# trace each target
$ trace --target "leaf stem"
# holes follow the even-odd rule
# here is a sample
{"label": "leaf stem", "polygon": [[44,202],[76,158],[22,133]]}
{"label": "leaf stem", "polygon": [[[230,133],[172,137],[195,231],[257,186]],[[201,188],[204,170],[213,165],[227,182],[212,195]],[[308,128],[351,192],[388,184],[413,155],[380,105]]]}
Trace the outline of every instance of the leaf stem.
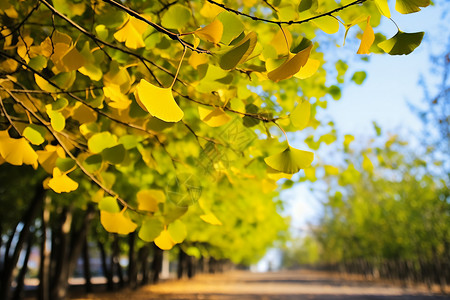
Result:
{"label": "leaf stem", "polygon": [[187,48],[185,47],[184,47],[182,56],[177,69],[176,73],[172,82],[172,83],[169,88],[172,89],[172,88],[175,83],[181,67],[183,61],[186,53]]}

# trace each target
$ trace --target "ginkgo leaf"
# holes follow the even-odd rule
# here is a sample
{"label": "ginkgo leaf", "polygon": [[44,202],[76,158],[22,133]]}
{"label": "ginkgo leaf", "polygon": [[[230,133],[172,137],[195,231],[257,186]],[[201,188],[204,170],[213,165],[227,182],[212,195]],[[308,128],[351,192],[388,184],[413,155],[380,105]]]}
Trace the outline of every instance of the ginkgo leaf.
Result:
{"label": "ginkgo leaf", "polygon": [[61,193],[65,192],[68,193],[73,191],[77,189],[78,187],[78,183],[73,180],[66,175],[67,174],[60,172],[62,171],[58,168],[56,166],[53,170],[53,176],[48,183],[48,185],[53,191],[57,193]]}
{"label": "ginkgo leaf", "polygon": [[50,118],[52,128],[56,131],[59,132],[63,130],[65,128],[66,120],[64,116],[60,111],[56,111],[49,109],[47,109],[47,113]]}
{"label": "ginkgo leaf", "polygon": [[46,129],[41,126],[36,125],[34,124],[30,124],[24,129],[23,133],[22,133],[25,138],[29,140],[32,144],[37,145],[44,143],[45,139]]}
{"label": "ginkgo leaf", "polygon": [[223,31],[223,24],[217,19],[216,18],[213,22],[202,28],[197,29],[194,33],[195,35],[212,43],[217,44],[219,43],[222,37]]}
{"label": "ginkgo leaf", "polygon": [[300,104],[296,106],[292,113],[290,114],[290,118],[292,123],[297,129],[301,130],[305,128],[308,124],[310,119],[311,107],[309,101],[303,100]]}
{"label": "ginkgo leaf", "polygon": [[113,213],[105,211],[100,211],[100,220],[102,224],[106,231],[113,233],[124,234],[122,235],[128,234],[135,231],[137,224],[133,222],[128,218],[124,216],[124,211],[117,213]]}
{"label": "ginkgo leaf", "polygon": [[391,55],[405,55],[410,54],[413,50],[419,46],[421,42],[425,32],[407,33],[403,32],[399,30],[395,36],[378,44],[378,46],[382,49],[387,53]]}
{"label": "ginkgo leaf", "polygon": [[25,138],[15,139],[11,138],[6,130],[4,131],[0,131],[0,154],[3,159],[7,162],[13,165],[19,165],[25,164],[32,165],[36,169],[38,166],[38,156],[34,150]]}
{"label": "ginkgo leaf", "polygon": [[390,11],[388,4],[388,1],[386,0],[375,0],[375,3],[378,9],[381,13],[383,15],[388,18],[392,17],[391,16]]}
{"label": "ginkgo leaf", "polygon": [[167,229],[169,233],[172,240],[176,243],[182,243],[186,237],[187,236],[187,232],[185,224],[181,221],[179,220],[175,220],[175,221],[169,224]]}
{"label": "ginkgo leaf", "polygon": [[209,59],[208,60],[208,55],[203,53],[192,52],[191,56],[189,57],[188,62],[194,69],[197,69],[199,65],[201,65],[207,63]]}
{"label": "ginkgo leaf", "polygon": [[166,199],[166,197],[163,191],[159,190],[153,190],[142,190],[137,193],[138,209],[147,211],[154,212],[158,210],[158,203],[164,203]]}
{"label": "ginkgo leaf", "polygon": [[231,41],[232,41],[237,37],[243,32],[245,28],[243,24],[240,19],[234,14],[227,11],[224,11],[218,15],[217,18],[223,25],[224,29],[221,41],[222,42],[226,45],[229,45]]}
{"label": "ginkgo leaf", "polygon": [[289,54],[289,58],[280,66],[274,70],[271,71],[267,74],[268,78],[275,82],[278,82],[290,78],[294,75],[306,64],[310,54],[313,45],[311,43],[308,47],[302,50],[295,55],[291,53]]}
{"label": "ginkgo leaf", "polygon": [[292,37],[291,33],[287,30],[282,30],[280,29],[275,35],[270,43],[270,44],[276,51],[278,55],[282,55],[290,53],[289,52],[290,47],[292,43]]}
{"label": "ginkgo leaf", "polygon": [[364,153],[363,158],[362,166],[365,171],[369,172],[369,173],[373,171],[374,167],[372,162],[371,161],[367,156],[367,154],[366,156]]}
{"label": "ginkgo leaf", "polygon": [[286,179],[291,179],[293,175],[294,174],[289,174],[281,172],[272,168],[268,166],[267,167],[267,177],[273,180],[277,181],[277,180],[285,178]]}
{"label": "ginkgo leaf", "polygon": [[96,154],[102,152],[104,149],[112,147],[116,145],[117,145],[117,141],[116,137],[109,132],[104,131],[106,132],[97,133],[91,136],[88,141],[88,147],[90,151],[91,152]]}
{"label": "ginkgo leaf", "polygon": [[44,150],[40,150],[36,152],[38,156],[38,161],[39,163],[47,173],[52,174],[53,170],[54,166],[55,168],[57,158],[64,158],[65,154],[64,149],[60,146],[46,145]]}
{"label": "ginkgo leaf", "polygon": [[136,96],[148,112],[153,116],[166,122],[178,122],[183,118],[184,114],[183,112],[175,101],[170,88],[163,88],[157,87],[153,85],[144,79],[141,80],[137,87],[135,94]]}
{"label": "ginkgo leaf", "polygon": [[210,109],[199,106],[198,108],[200,119],[208,125],[212,127],[218,127],[223,125],[227,123],[231,120],[231,117],[222,110],[224,109],[220,108]]}
{"label": "ginkgo leaf", "polygon": [[306,63],[300,70],[300,71],[295,74],[294,77],[301,79],[305,79],[310,77],[315,74],[318,69],[320,65],[320,61],[312,58],[309,58]]}
{"label": "ginkgo leaf", "polygon": [[367,15],[360,15],[357,17],[351,22],[347,24],[344,24],[344,26],[346,29],[344,37],[344,40],[343,45],[345,45],[346,38],[348,33],[349,29],[357,24],[362,22],[366,20],[367,19]]}
{"label": "ginkgo leaf", "polygon": [[202,215],[200,215],[200,217],[203,221],[212,225],[222,225],[222,223],[214,214],[210,212],[210,213]]}
{"label": "ginkgo leaf", "polygon": [[147,242],[151,242],[155,240],[161,233],[164,229],[164,226],[160,220],[155,218],[150,218],[143,223],[139,231],[138,236],[143,240]]}
{"label": "ginkgo leaf", "polygon": [[403,14],[407,14],[417,12],[421,10],[420,7],[427,7],[432,2],[429,0],[397,0],[396,2],[395,9],[399,12]]}
{"label": "ginkgo leaf", "polygon": [[357,52],[357,54],[369,54],[371,50],[369,50],[375,39],[374,31],[373,30],[370,24],[370,15],[367,19],[367,24],[361,39],[361,43],[359,48]]}
{"label": "ginkgo leaf", "polygon": [[238,43],[230,50],[221,56],[219,63],[221,68],[225,70],[230,70],[234,68],[238,65],[246,61],[248,57],[253,51],[256,45],[257,37],[256,33],[252,31],[244,37],[245,38]]}
{"label": "ginkgo leaf", "polygon": [[310,166],[314,158],[314,153],[307,151],[299,150],[288,146],[283,152],[267,157],[264,160],[268,166],[280,172],[291,174],[297,173],[301,169],[306,168]]}
{"label": "ginkgo leaf", "polygon": [[120,42],[125,42],[125,46],[129,48],[134,49],[145,47],[145,44],[142,35],[145,32],[149,25],[143,21],[133,17],[128,17],[125,21],[120,27],[120,28],[114,35],[115,39]]}
{"label": "ginkgo leaf", "polygon": [[130,106],[131,102],[131,100],[125,95],[121,93],[120,88],[118,85],[110,85],[103,87],[104,96],[112,100],[107,104],[110,106],[119,109],[126,109]]}
{"label": "ginkgo leaf", "polygon": [[169,250],[177,243],[173,241],[169,232],[167,231],[169,230],[164,229],[159,235],[159,236],[154,239],[154,242],[160,249],[165,250]]}
{"label": "ginkgo leaf", "polygon": [[98,208],[102,211],[104,211],[112,213],[119,213],[120,211],[120,209],[116,199],[108,196],[109,197],[106,197],[102,198],[98,204]]}
{"label": "ginkgo leaf", "polygon": [[336,18],[329,16],[326,16],[312,20],[312,23],[327,34],[332,34],[336,33],[339,29],[339,22]]}
{"label": "ginkgo leaf", "polygon": [[325,165],[324,168],[326,174],[329,175],[338,175],[339,173],[339,169],[337,167],[329,165]]}
{"label": "ginkgo leaf", "polygon": [[169,8],[162,17],[161,20],[161,25],[167,28],[174,29],[181,29],[187,24],[191,17],[191,11],[185,6],[180,4],[176,4],[169,7]]}
{"label": "ginkgo leaf", "polygon": [[112,147],[105,148],[102,152],[102,157],[108,162],[112,164],[118,164],[122,163],[125,158],[126,151],[123,145],[119,144]]}

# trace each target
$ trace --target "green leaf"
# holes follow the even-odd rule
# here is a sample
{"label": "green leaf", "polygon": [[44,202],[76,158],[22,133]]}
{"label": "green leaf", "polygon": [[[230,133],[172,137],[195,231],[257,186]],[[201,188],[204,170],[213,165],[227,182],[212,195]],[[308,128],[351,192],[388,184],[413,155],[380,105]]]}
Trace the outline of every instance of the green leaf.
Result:
{"label": "green leaf", "polygon": [[116,199],[112,197],[105,197],[99,202],[98,207],[100,210],[105,211],[112,213],[116,213],[120,212],[120,209]]}
{"label": "green leaf", "polygon": [[239,17],[232,13],[224,11],[217,16],[217,19],[222,22],[224,30],[223,33],[222,37],[221,42],[227,45],[244,31],[245,28]]}
{"label": "green leaf", "polygon": [[36,70],[37,71],[42,71],[47,65],[47,59],[45,56],[39,55],[30,59],[28,66]]}
{"label": "green leaf", "polygon": [[358,71],[354,73],[351,79],[353,81],[357,84],[360,85],[363,83],[366,78],[367,75],[366,72],[362,71]]}
{"label": "green leaf", "polygon": [[179,243],[183,242],[187,235],[187,232],[185,224],[181,221],[179,219],[168,225],[168,231],[171,237],[174,242]]}
{"label": "green leaf", "polygon": [[83,165],[89,172],[93,173],[99,171],[102,165],[103,161],[102,155],[98,154],[93,154],[95,155],[91,155],[88,157],[83,161]]}
{"label": "green leaf", "polygon": [[112,133],[106,132],[100,132],[102,133],[97,133],[92,136],[88,141],[88,147],[90,151],[91,152],[96,154],[102,152],[104,149],[112,147],[116,145],[117,145],[116,137],[111,134]]}
{"label": "green leaf", "polygon": [[118,145],[112,147],[106,148],[102,151],[102,155],[105,160],[113,164],[119,164],[124,160],[125,156],[125,151],[126,151],[123,145],[122,144],[118,144]]}
{"label": "green leaf", "polygon": [[313,161],[314,157],[314,153],[307,151],[299,150],[288,146],[283,152],[270,156],[264,159],[264,160],[268,166],[280,172],[291,174],[297,173],[301,169],[309,167]]}
{"label": "green leaf", "polygon": [[413,50],[419,46],[424,36],[424,32],[408,33],[403,32],[399,30],[396,35],[389,39],[378,44],[378,46],[382,49],[387,53],[391,55],[405,55],[410,54]]}
{"label": "green leaf", "polygon": [[397,0],[396,2],[395,9],[399,12],[403,14],[407,14],[417,12],[421,10],[420,7],[425,7],[431,4],[430,0]]}
{"label": "green leaf", "polygon": [[49,115],[51,123],[52,128],[56,131],[58,132],[62,131],[65,127],[65,118],[62,113],[58,111],[48,110],[47,109],[47,114]]}
{"label": "green leaf", "polygon": [[152,242],[155,238],[159,236],[164,229],[164,226],[160,220],[155,218],[148,218],[142,225],[140,231],[139,229],[138,237],[147,242]]}
{"label": "green leaf", "polygon": [[256,33],[252,31],[241,41],[237,44],[230,50],[221,56],[219,63],[221,68],[225,70],[230,70],[234,68],[239,64],[243,63],[253,51],[256,45],[257,41],[257,37]]}
{"label": "green leaf", "polygon": [[35,145],[39,145],[45,142],[45,138],[46,130],[44,127],[33,124],[29,124],[24,130],[22,135],[33,144]]}
{"label": "green leaf", "polygon": [[76,166],[76,162],[73,159],[69,158],[64,158],[58,157],[56,161],[56,165],[61,172],[67,172],[74,168]]}
{"label": "green leaf", "polygon": [[341,90],[338,86],[334,85],[333,85],[331,86],[330,86],[328,90],[329,94],[333,97],[334,100],[339,100],[341,97]]}
{"label": "green leaf", "polygon": [[187,24],[191,17],[191,13],[189,9],[186,7],[180,4],[177,4],[170,6],[166,13],[163,16],[161,20],[161,25],[167,28],[174,29],[179,29],[183,28]]}

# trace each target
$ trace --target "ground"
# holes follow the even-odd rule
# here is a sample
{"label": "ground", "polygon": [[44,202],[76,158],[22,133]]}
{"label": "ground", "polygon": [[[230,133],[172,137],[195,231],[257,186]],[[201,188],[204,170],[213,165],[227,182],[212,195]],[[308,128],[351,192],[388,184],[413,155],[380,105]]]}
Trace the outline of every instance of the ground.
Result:
{"label": "ground", "polygon": [[401,287],[393,283],[383,282],[371,282],[353,277],[344,278],[335,274],[324,272],[302,270],[300,271],[289,271],[266,273],[253,273],[245,271],[232,271],[221,274],[211,274],[199,275],[193,279],[169,280],[156,285],[149,285],[134,291],[124,291],[113,293],[92,294],[79,298],[72,298],[78,300],[145,300],[149,299],[186,300],[200,299],[223,300],[237,299],[242,300],[272,300],[277,299],[281,300],[306,299],[331,300],[388,299],[401,300],[450,299],[450,297],[429,292],[425,287]]}

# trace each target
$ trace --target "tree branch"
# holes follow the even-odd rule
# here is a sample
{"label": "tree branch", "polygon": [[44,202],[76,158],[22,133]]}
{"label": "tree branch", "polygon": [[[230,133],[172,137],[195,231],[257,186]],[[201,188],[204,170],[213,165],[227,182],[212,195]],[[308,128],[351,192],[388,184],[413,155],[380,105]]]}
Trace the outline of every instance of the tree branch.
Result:
{"label": "tree branch", "polygon": [[213,0],[206,0],[212,4],[218,6],[228,11],[251,19],[254,21],[260,21],[264,22],[279,25],[277,26],[284,25],[289,25],[306,23],[315,19],[327,16],[331,16],[335,13],[354,5],[361,4],[368,0],[357,0],[348,4],[330,11],[305,19],[296,21],[292,20],[288,21],[278,21],[270,20],[250,15],[228,7],[221,3],[219,3]]}

